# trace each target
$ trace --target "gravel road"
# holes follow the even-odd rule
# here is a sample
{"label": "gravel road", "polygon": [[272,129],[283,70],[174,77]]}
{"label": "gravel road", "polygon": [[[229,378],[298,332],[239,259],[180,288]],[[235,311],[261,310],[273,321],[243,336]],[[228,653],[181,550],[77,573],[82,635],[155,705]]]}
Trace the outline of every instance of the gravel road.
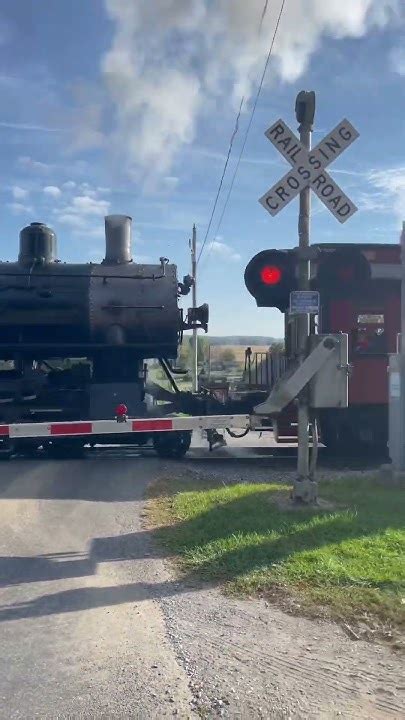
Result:
{"label": "gravel road", "polygon": [[[142,522],[143,496],[150,480],[195,470],[193,462],[167,464],[151,457],[132,457],[108,450],[81,461],[12,461],[0,465],[0,718],[162,718],[166,717],[293,718],[397,718],[405,716],[405,682],[402,659],[386,647],[349,639],[338,626],[290,616],[261,601],[240,601],[226,598],[217,590],[182,585],[172,575],[170,565],[158,552]],[[235,464],[198,460],[198,471],[235,480]],[[261,464],[240,470],[252,480],[268,478],[270,470]]]}

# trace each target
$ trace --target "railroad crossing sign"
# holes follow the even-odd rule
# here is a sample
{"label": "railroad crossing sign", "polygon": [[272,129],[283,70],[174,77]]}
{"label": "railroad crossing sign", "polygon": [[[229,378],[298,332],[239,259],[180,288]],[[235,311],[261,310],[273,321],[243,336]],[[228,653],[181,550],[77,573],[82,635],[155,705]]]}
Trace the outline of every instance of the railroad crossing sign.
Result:
{"label": "railroad crossing sign", "polygon": [[358,138],[359,134],[349,121],[344,119],[312,150],[308,151],[283,120],[278,120],[266,131],[265,135],[293,167],[290,171],[267,192],[259,201],[272,216],[276,215],[295,197],[305,188],[309,186],[340,223],[344,223],[357,211],[357,207],[324,169],[332,162]]}

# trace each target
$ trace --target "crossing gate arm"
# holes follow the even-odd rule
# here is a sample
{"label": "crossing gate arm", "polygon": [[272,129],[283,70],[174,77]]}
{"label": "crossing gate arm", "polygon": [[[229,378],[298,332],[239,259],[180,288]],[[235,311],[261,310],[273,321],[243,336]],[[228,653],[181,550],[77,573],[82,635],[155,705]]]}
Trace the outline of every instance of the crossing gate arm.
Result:
{"label": "crossing gate arm", "polygon": [[169,418],[142,418],[138,419],[128,418],[124,421],[106,420],[45,423],[24,423],[0,425],[0,437],[19,438],[40,438],[85,437],[106,435],[111,436],[119,434],[167,432],[233,428],[238,429],[250,429],[250,415],[219,415],[214,416],[183,417]]}

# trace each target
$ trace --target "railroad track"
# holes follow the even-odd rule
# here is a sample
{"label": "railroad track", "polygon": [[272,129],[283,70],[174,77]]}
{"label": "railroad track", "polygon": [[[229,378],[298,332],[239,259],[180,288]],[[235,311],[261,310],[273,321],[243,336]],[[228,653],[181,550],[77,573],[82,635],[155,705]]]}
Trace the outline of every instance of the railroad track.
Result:
{"label": "railroad track", "polygon": [[[246,447],[226,446],[210,452],[206,448],[200,447],[191,448],[184,461],[198,466],[212,463],[242,466],[254,465],[268,466],[274,468],[295,468],[297,458],[297,447]],[[334,455],[325,448],[319,447],[318,466],[324,469],[361,470],[375,469],[388,461],[386,456],[372,456],[368,455],[350,456]],[[111,445],[85,449],[83,459],[85,461],[117,460],[156,459],[153,448],[148,446],[141,447],[125,445]],[[46,462],[50,461],[40,450],[36,456],[27,457],[17,454],[10,458],[12,462],[36,459]]]}

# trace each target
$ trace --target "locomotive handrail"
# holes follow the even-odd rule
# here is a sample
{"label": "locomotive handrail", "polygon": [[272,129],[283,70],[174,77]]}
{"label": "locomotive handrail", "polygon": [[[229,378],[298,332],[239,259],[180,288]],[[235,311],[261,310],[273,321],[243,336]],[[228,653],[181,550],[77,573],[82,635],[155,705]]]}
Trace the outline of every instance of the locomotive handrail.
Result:
{"label": "locomotive handrail", "polygon": [[[19,350],[43,349],[41,350],[57,347],[61,350],[81,348],[86,350],[89,349],[116,348],[117,346],[111,343],[101,342],[97,343],[84,341],[80,343],[63,342],[44,342],[40,343],[7,341],[3,342],[0,337],[0,346],[3,350],[10,348],[16,348]],[[130,343],[126,343],[121,347],[136,349],[155,349],[156,343],[144,341],[146,342]],[[172,342],[159,342],[159,346],[162,347],[172,348]]]}
{"label": "locomotive handrail", "polygon": [[110,305],[106,305],[101,307],[102,310],[119,309],[127,309],[148,310],[165,310],[165,305],[149,306],[127,305],[112,304]]}
{"label": "locomotive handrail", "polygon": [[[93,275],[79,272],[73,273],[51,273],[53,272],[43,273],[33,272],[35,265],[29,268],[29,272],[0,272],[0,276],[5,277],[25,277],[48,278],[75,278],[82,277],[86,278],[91,277],[92,279],[98,277],[105,282],[108,278],[115,279],[146,280],[155,280],[163,278],[166,276],[166,266],[169,262],[168,258],[160,257],[161,274],[159,275],[154,274],[150,275],[121,275],[101,273],[100,275]],[[85,268],[102,267],[102,262],[100,265],[91,263],[89,263]],[[11,288],[2,288],[3,290],[8,289],[22,289],[20,288],[9,287]]]}
{"label": "locomotive handrail", "polygon": [[[103,274],[98,276],[76,273],[69,274],[67,273],[35,273],[30,275],[39,278],[72,278],[76,279],[80,277],[87,278],[87,277],[96,278],[100,278],[102,281],[110,278],[115,279],[142,280],[155,280],[160,279],[166,276],[166,274],[156,275],[113,275]],[[25,278],[28,277],[28,273],[22,273],[8,272],[6,273],[0,272],[0,276],[5,277],[21,277]],[[14,287],[10,289],[22,289]]]}

